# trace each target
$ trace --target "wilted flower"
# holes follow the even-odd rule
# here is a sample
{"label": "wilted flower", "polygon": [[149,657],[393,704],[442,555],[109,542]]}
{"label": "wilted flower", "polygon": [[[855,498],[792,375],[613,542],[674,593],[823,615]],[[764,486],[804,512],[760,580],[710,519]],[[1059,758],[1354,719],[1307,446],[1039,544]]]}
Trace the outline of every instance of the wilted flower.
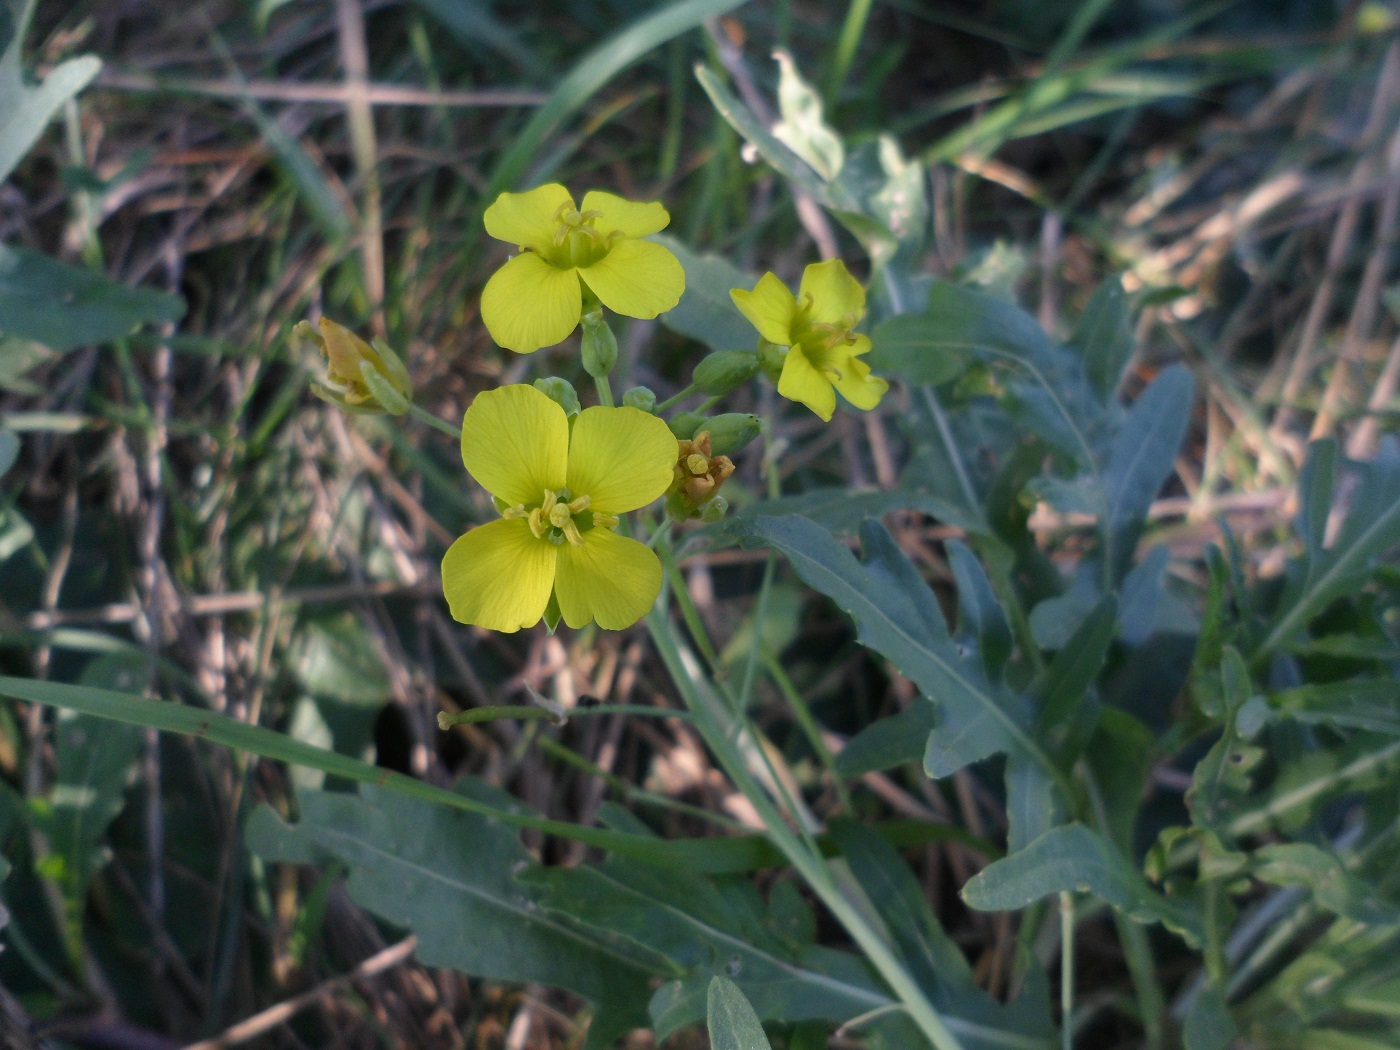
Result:
{"label": "wilted flower", "polygon": [[726,456],[713,454],[710,431],[702,430],[692,439],[680,439],[671,484],[667,493],[667,508],[672,517],[682,520],[701,517],[704,506],[714,498],[725,481],[734,471],[734,463]]}
{"label": "wilted flower", "polygon": [[294,333],[316,345],[327,362],[328,383],[312,383],[311,390],[319,397],[349,411],[387,413],[401,415],[408,411],[412,398],[412,386],[407,370],[398,355],[385,344],[376,340],[372,346],[343,326],[323,316],[319,322],[319,331],[303,320],[294,327]]}

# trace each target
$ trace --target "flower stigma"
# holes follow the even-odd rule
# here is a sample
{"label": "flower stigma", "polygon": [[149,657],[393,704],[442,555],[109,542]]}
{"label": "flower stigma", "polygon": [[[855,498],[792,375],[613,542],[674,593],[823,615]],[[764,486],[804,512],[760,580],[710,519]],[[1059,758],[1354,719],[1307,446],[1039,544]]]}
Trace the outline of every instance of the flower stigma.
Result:
{"label": "flower stigma", "polygon": [[509,519],[523,517],[527,519],[532,534],[557,546],[566,542],[575,548],[583,545],[582,532],[596,527],[615,528],[620,520],[617,516],[597,513],[587,514],[592,499],[587,495],[574,498],[568,488],[557,490],[545,489],[540,505],[528,509],[522,504],[502,512],[502,518]]}
{"label": "flower stigma", "polygon": [[564,202],[555,212],[554,219],[556,226],[553,241],[555,250],[549,260],[560,269],[585,268],[593,265],[605,258],[618,234],[616,230],[605,236],[596,229],[595,224],[603,213],[597,210],[579,210],[570,202]]}

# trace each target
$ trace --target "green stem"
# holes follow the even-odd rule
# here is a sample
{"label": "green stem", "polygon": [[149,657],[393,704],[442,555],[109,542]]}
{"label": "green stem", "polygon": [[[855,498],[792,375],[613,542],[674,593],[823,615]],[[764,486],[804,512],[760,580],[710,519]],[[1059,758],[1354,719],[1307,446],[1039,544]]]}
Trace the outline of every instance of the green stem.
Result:
{"label": "green stem", "polygon": [[825,92],[825,105],[830,109],[838,100],[865,29],[873,0],[851,0],[838,38],[835,56]]}
{"label": "green stem", "polygon": [[671,408],[680,402],[693,395],[697,389],[693,383],[692,383],[676,394],[656,405],[653,411],[658,414]]}
{"label": "green stem", "polygon": [[614,407],[615,404],[608,377],[604,376],[596,376],[594,379],[600,405],[607,407]]}
{"label": "green stem", "polygon": [[1074,936],[1075,930],[1073,898],[1071,892],[1060,892],[1059,905],[1061,924],[1061,1026],[1061,1040],[1062,1050],[1073,1050],[1074,1036],[1073,1016],[1074,994]]}
{"label": "green stem", "polygon": [[442,432],[459,440],[461,436],[461,428],[453,426],[430,413],[415,404],[409,403],[408,414]]}
{"label": "green stem", "polygon": [[834,756],[826,745],[820,729],[805,700],[774,655],[765,649],[763,655],[765,669],[792,708],[794,716],[807,738],[814,752],[830,776],[842,810],[848,814],[853,812],[850,795],[844,779],[836,769]]}
{"label": "green stem", "polygon": [[693,656],[688,662],[674,635],[670,621],[656,608],[646,617],[650,635],[710,749],[737,788],[751,801],[763,822],[769,838],[858,945],[889,986],[912,1020],[937,1050],[964,1050],[963,1045],[951,1032],[940,1015],[890,947],[853,904],[840,894],[833,876],[819,852],[811,850],[791,828],[748,771],[732,739],[713,721],[713,706],[704,699]]}

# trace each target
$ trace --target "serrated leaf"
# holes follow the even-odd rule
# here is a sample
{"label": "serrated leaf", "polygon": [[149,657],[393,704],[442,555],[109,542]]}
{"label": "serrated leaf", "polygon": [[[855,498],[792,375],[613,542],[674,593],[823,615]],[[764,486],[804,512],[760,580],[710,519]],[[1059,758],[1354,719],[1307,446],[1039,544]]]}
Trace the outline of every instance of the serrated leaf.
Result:
{"label": "serrated leaf", "polygon": [[1041,898],[1060,892],[1087,892],[1101,898],[1128,917],[1140,923],[1161,922],[1195,948],[1203,942],[1204,928],[1199,909],[1187,901],[1169,899],[1153,891],[1141,874],[1108,841],[1081,824],[1069,824],[1050,831],[1020,851],[990,865],[966,883],[961,895],[972,908],[989,911],[1018,910]]}
{"label": "serrated leaf", "polygon": [[1049,771],[1050,763],[1026,731],[1029,713],[1024,699],[987,681],[978,661],[956,649],[932,593],[880,523],[868,520],[860,530],[865,559],[859,563],[847,548],[818,526],[800,517],[758,518],[740,529],[746,544],[760,543],[782,551],[804,581],[833,600],[854,619],[861,643],[885,656],[938,705],[938,728],[930,738],[924,766],[931,776],[946,776],[967,764],[1006,750],[1021,750]]}
{"label": "serrated leaf", "polygon": [[175,296],[145,288],[131,288],[112,281],[93,271],[71,266],[29,249],[0,246],[0,332],[32,339],[60,352],[86,345],[106,343],[125,336],[141,325],[177,321],[185,311],[184,301]]}
{"label": "serrated leaf", "polygon": [[1116,391],[1133,353],[1133,337],[1122,284],[1118,277],[1109,277],[1099,285],[1079,319],[1069,341],[1081,354],[1086,375],[1103,405],[1111,405]]}
{"label": "serrated leaf", "polygon": [[771,1046],[751,1005],[737,986],[725,977],[716,975],[710,982],[707,995],[707,1029],[712,1050],[771,1050]]}
{"label": "serrated leaf", "polygon": [[675,238],[659,234],[650,238],[674,253],[685,271],[685,290],[677,306],[658,318],[665,327],[717,350],[753,349],[759,339],[756,330],[738,310],[730,296],[730,289],[751,290],[756,280],[718,255],[695,253]]}
{"label": "serrated leaf", "polygon": [[[264,807],[254,812],[246,831],[249,848],[268,859],[304,863],[309,856],[332,858],[348,866],[348,893],[362,908],[418,935],[417,955],[425,964],[452,967],[466,973],[498,980],[537,982],[574,991],[597,1007],[589,1035],[590,1047],[605,1047],[627,1030],[647,1025],[645,1006],[654,969],[619,943],[537,905],[512,873],[531,861],[515,830],[472,813],[453,811],[365,785],[360,794],[304,792],[298,796],[300,820],[289,827]],[[478,783],[464,782],[458,789],[503,807],[514,801]]]}
{"label": "serrated leaf", "polygon": [[1106,567],[1110,581],[1120,581],[1133,563],[1136,544],[1151,504],[1172,472],[1189,419],[1194,392],[1194,378],[1184,366],[1174,365],[1162,372],[1134,403],[1112,443],[1103,477],[1105,505],[1101,526],[1105,548],[1112,553]]}
{"label": "serrated leaf", "polygon": [[883,373],[895,373],[914,383],[936,385],[950,381],[965,372],[974,359],[965,346],[951,343],[937,318],[922,313],[907,313],[887,319],[875,328],[871,335],[872,349],[866,359],[874,370]]}

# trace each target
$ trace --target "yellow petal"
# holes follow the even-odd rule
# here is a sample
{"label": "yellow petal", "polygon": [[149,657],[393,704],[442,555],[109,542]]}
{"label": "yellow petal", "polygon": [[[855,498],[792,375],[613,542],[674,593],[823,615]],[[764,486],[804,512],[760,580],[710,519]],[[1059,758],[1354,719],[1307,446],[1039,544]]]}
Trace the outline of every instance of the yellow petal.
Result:
{"label": "yellow petal", "polygon": [[799,348],[793,348],[787,353],[778,385],[778,391],[781,396],[805,405],[825,421],[830,421],[835,410],[835,394],[831,377],[813,365]]}
{"label": "yellow petal", "polygon": [[520,353],[530,353],[542,347],[555,345],[568,337],[578,325],[582,312],[580,288],[576,271],[559,269],[532,252],[527,251],[511,259],[491,277],[482,293],[481,314],[491,336],[501,346]]}
{"label": "yellow petal", "polygon": [[605,257],[592,265],[578,270],[579,275],[605,306],[617,313],[634,318],[649,319],[675,307],[683,294],[685,283],[684,271],[674,254],[662,246],[651,242],[625,238],[615,242]]}
{"label": "yellow petal", "polygon": [[444,555],[441,569],[444,592],[453,617],[459,621],[510,634],[537,623],[544,614],[555,579],[559,547],[533,536],[524,518],[496,520],[469,532],[455,541]]}
{"label": "yellow petal", "polygon": [[614,231],[619,231],[628,237],[637,238],[645,237],[664,229],[669,223],[669,212],[658,202],[634,202],[604,191],[593,190],[588,192],[583,199],[582,212],[597,211],[601,213],[594,227],[604,235]]}
{"label": "yellow petal", "polygon": [[870,367],[853,355],[849,354],[838,366],[841,378],[832,377],[835,388],[849,402],[856,408],[867,411],[876,407],[887,391],[889,384],[884,379],[872,376]]}
{"label": "yellow petal", "polygon": [[531,386],[516,384],[485,391],[476,397],[464,415],[461,439],[463,461],[470,475],[490,493],[510,506],[541,503],[545,489],[558,490],[565,482],[569,435],[565,412],[557,403]]}
{"label": "yellow petal", "polygon": [[661,496],[671,483],[678,454],[678,442],[666,424],[658,418],[635,408],[595,406],[584,410],[574,420],[568,460],[568,486],[574,497],[588,495],[591,500],[590,509],[607,514],[620,514],[643,507]]}
{"label": "yellow petal", "polygon": [[791,333],[791,324],[797,309],[797,303],[791,292],[775,274],[770,272],[764,274],[752,292],[734,288],[729,293],[736,306],[755,327],[763,338],[777,345],[789,345],[794,342]]}
{"label": "yellow petal", "polygon": [[865,314],[865,292],[859,283],[849,273],[841,260],[833,259],[805,267],[798,296],[803,299],[810,295],[813,302],[809,316],[813,323],[839,324],[848,315],[853,315],[857,320]]}
{"label": "yellow petal", "polygon": [[559,552],[555,592],[564,621],[572,628],[582,627],[593,619],[604,629],[621,630],[637,622],[650,610],[659,592],[662,580],[662,569],[656,555],[641,542],[618,535],[607,528],[596,528],[583,534],[582,546],[565,545],[555,549]]}
{"label": "yellow petal", "polygon": [[496,239],[525,248],[541,250],[553,245],[558,211],[563,204],[573,205],[572,198],[565,187],[557,183],[549,183],[522,193],[502,193],[484,213],[484,224],[489,235]]}

